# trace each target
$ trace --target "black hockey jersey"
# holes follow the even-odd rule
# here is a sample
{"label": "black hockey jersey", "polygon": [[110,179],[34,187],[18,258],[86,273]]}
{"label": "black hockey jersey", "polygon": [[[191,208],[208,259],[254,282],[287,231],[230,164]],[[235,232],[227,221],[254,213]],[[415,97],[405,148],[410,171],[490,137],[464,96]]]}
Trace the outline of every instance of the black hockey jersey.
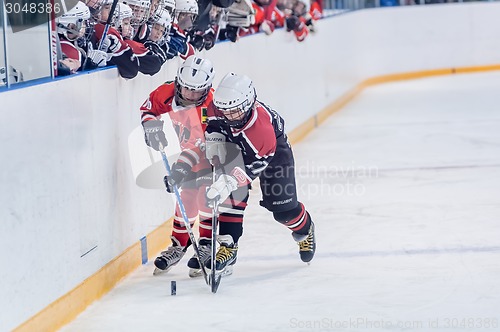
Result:
{"label": "black hockey jersey", "polygon": [[[286,134],[284,130],[284,120],[277,112],[270,107],[259,101],[256,101],[251,115],[248,121],[243,127],[238,129],[230,127],[221,117],[213,104],[211,104],[211,109],[208,114],[216,116],[209,118],[209,122],[207,128],[207,132],[218,132],[222,134],[226,137],[226,142],[234,143],[243,159],[244,168],[247,175],[252,180],[259,176],[266,169],[272,168],[275,171],[294,163],[292,151]],[[226,160],[226,164],[235,159],[234,152],[228,151],[228,157]]]}

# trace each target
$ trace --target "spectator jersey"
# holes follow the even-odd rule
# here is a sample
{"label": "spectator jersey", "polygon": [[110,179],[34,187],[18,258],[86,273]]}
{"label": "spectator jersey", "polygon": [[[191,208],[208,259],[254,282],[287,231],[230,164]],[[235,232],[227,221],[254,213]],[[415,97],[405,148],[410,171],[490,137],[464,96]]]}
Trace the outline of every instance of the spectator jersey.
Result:
{"label": "spectator jersey", "polygon": [[72,42],[65,39],[64,40],[61,34],[60,41],[61,50],[66,56],[67,57],[77,61],[81,64],[83,63],[83,59],[82,54],[78,49]]}
{"label": "spectator jersey", "polygon": [[243,31],[238,35],[242,36],[259,32],[261,30],[261,26],[265,21],[268,26],[269,31],[264,30],[265,34],[270,34],[274,31],[275,27],[280,27],[284,26],[284,15],[276,6],[276,0],[272,0],[269,5],[262,6],[252,1],[252,6],[254,10],[255,14],[255,23],[248,28],[248,31]]}
{"label": "spectator jersey", "polygon": [[153,75],[157,73],[162,68],[163,62],[161,58],[157,55],[153,53],[141,43],[130,39],[124,39],[125,43],[130,47],[135,55],[138,59],[139,66],[138,69],[141,73],[149,75]]}
{"label": "spectator jersey", "polygon": [[321,0],[317,0],[311,2],[309,13],[313,20],[317,20],[321,19],[323,15],[323,11],[322,7]]}
{"label": "spectator jersey", "polygon": [[183,107],[176,104],[175,99],[175,83],[170,81],[165,83],[152,92],[140,108],[142,112],[141,121],[143,123],[150,120],[160,119],[162,114],[168,113],[170,117],[175,131],[177,135],[182,152],[178,160],[185,162],[191,166],[194,172],[211,167],[206,158],[204,148],[205,138],[204,134],[206,127],[207,111],[208,105],[212,102],[213,94],[213,90],[209,91],[207,98],[201,106]]}
{"label": "spectator jersey", "polygon": [[[120,76],[127,79],[133,78],[137,75],[139,68],[139,63],[133,52],[126,42],[123,39],[119,32],[115,28],[109,27],[108,34],[116,36],[120,42],[120,47],[118,51],[114,53],[111,59],[108,64],[116,65],[118,69]],[[105,26],[99,23],[94,26],[93,47],[97,49],[99,42],[102,38]]]}
{"label": "spectator jersey", "polygon": [[[236,144],[240,149],[242,153],[245,170],[248,179],[247,183],[259,176],[267,167],[275,167],[279,170],[281,166],[286,166],[293,162],[293,156],[287,136],[284,131],[284,120],[277,112],[262,102],[256,101],[250,118],[246,124],[240,129],[232,128],[222,120],[216,116],[218,112],[213,104],[210,105],[209,112],[209,122],[207,128],[207,132],[218,132],[222,134],[226,137],[226,141]],[[240,185],[244,184],[239,178]]]}

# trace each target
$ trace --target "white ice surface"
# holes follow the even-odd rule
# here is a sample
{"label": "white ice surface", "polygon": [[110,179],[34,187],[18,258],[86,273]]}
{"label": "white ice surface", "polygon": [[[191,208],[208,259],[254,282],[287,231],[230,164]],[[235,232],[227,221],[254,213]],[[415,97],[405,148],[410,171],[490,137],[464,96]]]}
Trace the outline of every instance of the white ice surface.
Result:
{"label": "white ice surface", "polygon": [[[500,79],[500,72],[440,77],[381,85],[368,89],[294,148],[296,158],[299,195],[315,220],[318,247],[315,259],[309,267],[299,260],[296,245],[285,228],[274,221],[270,213],[258,205],[259,192],[254,190],[246,216],[245,229],[233,275],[222,280],[218,294],[212,295],[202,279],[189,279],[185,265],[192,251],[169,274],[153,277],[151,262],[135,271],[107,295],[90,307],[61,331],[400,331],[500,331]],[[177,280],[177,296],[170,296],[170,280]]]}

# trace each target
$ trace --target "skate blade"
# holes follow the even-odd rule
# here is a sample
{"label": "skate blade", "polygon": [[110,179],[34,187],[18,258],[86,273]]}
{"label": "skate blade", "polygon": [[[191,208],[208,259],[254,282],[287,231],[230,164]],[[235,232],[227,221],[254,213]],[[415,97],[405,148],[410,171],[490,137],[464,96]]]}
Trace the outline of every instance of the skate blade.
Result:
{"label": "skate blade", "polygon": [[[222,277],[232,275],[233,271],[233,265],[229,265],[224,269],[220,271],[216,271],[216,277]],[[211,271],[208,267],[207,269],[207,274],[209,274],[210,276]]]}
{"label": "skate blade", "polygon": [[220,276],[221,277],[223,277],[232,275],[233,271],[233,267],[234,266],[230,265],[228,266],[223,270],[219,273],[216,274]]}
{"label": "skate blade", "polygon": [[172,267],[170,267],[164,270],[158,269],[160,268],[155,267],[154,272],[153,270],[153,275],[156,276],[158,275],[167,273]]}
{"label": "skate blade", "polygon": [[203,276],[203,273],[201,269],[196,269],[190,268],[189,273],[189,277],[194,278],[198,278]]}

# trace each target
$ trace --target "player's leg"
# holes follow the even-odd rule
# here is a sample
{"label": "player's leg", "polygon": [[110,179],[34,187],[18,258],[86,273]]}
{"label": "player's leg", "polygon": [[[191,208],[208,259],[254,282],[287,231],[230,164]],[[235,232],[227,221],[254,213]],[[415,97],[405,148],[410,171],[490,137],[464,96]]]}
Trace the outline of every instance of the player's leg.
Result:
{"label": "player's leg", "polygon": [[[215,266],[218,273],[222,273],[225,275],[231,274],[233,265],[236,263],[238,247],[238,242],[243,233],[243,220],[244,212],[247,206],[248,197],[248,187],[238,188],[224,203],[219,206],[219,234],[218,236],[219,248],[217,252]],[[211,269],[211,263],[209,259],[205,266]]]}
{"label": "player's leg", "polygon": [[[159,269],[154,272],[167,271],[181,260],[190,244],[189,234],[184,224],[183,218],[178,203],[176,205],[171,236],[172,244],[156,258],[154,263],[157,269]],[[191,226],[194,224],[198,212],[197,205],[195,200],[197,191],[195,188],[182,188],[181,195],[181,199],[182,199],[187,217]]]}
{"label": "player's leg", "polygon": [[302,203],[297,200],[295,176],[295,171],[292,157],[291,156],[290,161],[287,165],[273,166],[267,168],[260,176],[260,184],[263,198],[260,204],[273,213],[274,219],[282,224],[292,231],[292,236],[299,246],[299,253],[302,261],[307,262],[311,261],[315,253],[316,245],[314,230],[314,224],[310,215]]}
{"label": "player's leg", "polygon": [[[196,205],[198,209],[199,221],[199,238],[198,247],[200,255],[200,260],[203,265],[206,261],[210,259],[211,250],[212,214],[212,209],[208,207],[206,193],[207,187],[212,183],[212,174],[210,173],[204,175],[200,175],[197,179]],[[187,264],[190,269],[189,274],[192,277],[197,277],[202,275],[201,268],[199,264],[198,258],[195,253],[189,260]]]}

